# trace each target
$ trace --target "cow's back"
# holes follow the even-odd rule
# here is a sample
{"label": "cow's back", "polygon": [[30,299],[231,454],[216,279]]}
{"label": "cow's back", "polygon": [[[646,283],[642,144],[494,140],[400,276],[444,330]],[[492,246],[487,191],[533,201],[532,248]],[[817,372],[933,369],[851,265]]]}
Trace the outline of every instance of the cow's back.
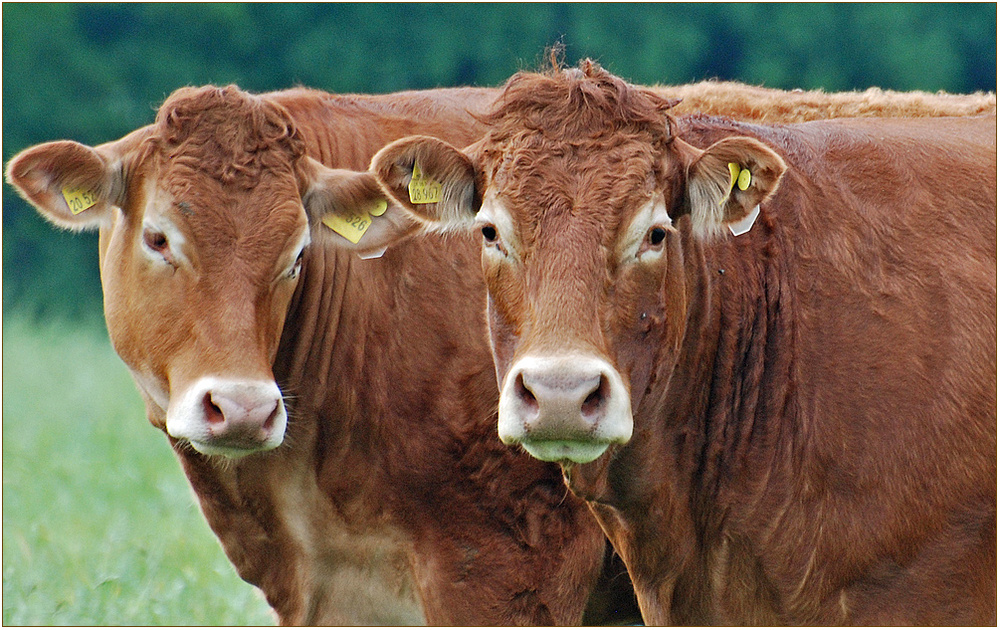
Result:
{"label": "cow's back", "polygon": [[484,132],[486,127],[477,117],[487,112],[501,92],[495,88],[445,88],[423,91],[407,91],[395,93],[390,96],[353,94],[341,95],[302,88],[271,93],[265,96],[289,111],[306,140],[308,153],[323,163],[340,168],[362,170],[366,169],[373,153],[392,140],[415,133],[437,137],[463,146],[475,140]]}

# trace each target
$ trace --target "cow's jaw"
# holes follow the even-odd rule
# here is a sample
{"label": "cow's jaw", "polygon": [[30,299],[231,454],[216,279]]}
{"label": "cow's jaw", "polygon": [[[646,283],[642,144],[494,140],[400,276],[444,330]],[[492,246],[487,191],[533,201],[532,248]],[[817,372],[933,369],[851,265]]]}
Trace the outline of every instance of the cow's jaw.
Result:
{"label": "cow's jaw", "polygon": [[188,442],[196,450],[207,455],[221,455],[232,458],[237,458],[250,454],[274,449],[283,442],[287,421],[287,414],[281,393],[274,381],[232,380],[214,377],[203,377],[172,397],[167,410],[166,429],[169,436]]}
{"label": "cow's jaw", "polygon": [[505,377],[499,403],[499,436],[505,444],[520,444],[533,456],[544,461],[587,463],[601,456],[611,444],[625,443],[631,438],[633,424],[629,394],[619,373],[606,361],[598,357],[572,354],[560,356],[526,356],[516,362]]}

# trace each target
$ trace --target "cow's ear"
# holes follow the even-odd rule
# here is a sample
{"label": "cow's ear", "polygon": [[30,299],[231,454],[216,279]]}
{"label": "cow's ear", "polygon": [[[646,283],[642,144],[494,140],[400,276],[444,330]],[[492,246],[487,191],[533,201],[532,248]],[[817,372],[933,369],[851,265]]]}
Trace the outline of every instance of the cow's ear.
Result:
{"label": "cow's ear", "polygon": [[302,198],[311,225],[322,234],[327,235],[336,246],[356,252],[363,258],[378,257],[387,248],[418,229],[418,225],[399,205],[387,197],[371,173],[329,168],[310,158],[306,158],[301,167]]}
{"label": "cow's ear", "polygon": [[736,236],[748,230],[759,211],[759,205],[775,191],[786,168],[783,158],[762,143],[749,137],[732,137],[721,140],[702,152],[686,144],[687,154],[692,158],[688,167],[686,199],[695,233],[704,238],[719,236],[728,226]]}
{"label": "cow's ear", "polygon": [[94,148],[72,141],[60,141],[41,144],[22,151],[8,163],[6,174],[7,181],[48,220],[59,226],[75,230],[93,229],[113,219],[113,208],[122,204],[125,188],[122,160],[126,144],[123,140]]}
{"label": "cow's ear", "polygon": [[477,184],[477,171],[471,158],[460,150],[443,141],[428,136],[412,136],[389,144],[376,154],[371,163],[371,169],[387,193],[398,203],[432,231],[445,231],[472,225],[481,204],[481,193]]}

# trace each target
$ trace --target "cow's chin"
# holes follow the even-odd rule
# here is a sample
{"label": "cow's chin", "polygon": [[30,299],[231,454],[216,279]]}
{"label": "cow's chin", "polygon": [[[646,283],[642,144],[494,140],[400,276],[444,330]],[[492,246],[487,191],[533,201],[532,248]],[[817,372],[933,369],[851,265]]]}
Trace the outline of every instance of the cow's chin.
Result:
{"label": "cow's chin", "polygon": [[268,452],[278,447],[281,442],[273,443],[267,443],[253,446],[249,445],[244,446],[208,443],[188,439],[187,441],[194,450],[204,455],[221,457],[233,460],[241,459],[250,455]]}
{"label": "cow's chin", "polygon": [[611,444],[607,442],[586,442],[559,440],[538,440],[536,441],[524,441],[520,443],[526,451],[535,458],[543,461],[564,463],[569,462],[576,464],[586,464],[600,457]]}

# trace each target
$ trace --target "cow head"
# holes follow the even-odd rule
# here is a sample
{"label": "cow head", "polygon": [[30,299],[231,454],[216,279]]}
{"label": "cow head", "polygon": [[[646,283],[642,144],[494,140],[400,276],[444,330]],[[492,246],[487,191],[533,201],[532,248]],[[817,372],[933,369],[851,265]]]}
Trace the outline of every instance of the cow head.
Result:
{"label": "cow head", "polygon": [[21,152],[8,164],[7,180],[48,219],[64,228],[100,230],[100,260],[106,320],[114,347],[131,371],[143,395],[150,420],[173,437],[203,453],[238,456],[277,447],[284,439],[287,415],[283,395],[271,374],[286,314],[297,285],[306,249],[315,238],[363,253],[380,250],[383,224],[398,232],[400,218],[373,210],[380,218],[363,234],[347,240],[324,228],[310,229],[325,219],[351,222],[330,200],[349,199],[355,208],[372,207],[382,195],[372,176],[329,169],[307,156],[305,142],[284,107],[232,87],[181,88],[162,105],[155,123],[117,141],[95,147],[65,141],[42,144]]}
{"label": "cow head", "polygon": [[719,238],[725,227],[739,224],[754,213],[776,187],[785,167],[780,157],[756,139],[732,136],[702,151],[678,138],[668,110],[673,104],[648,91],[630,86],[588,61],[579,69],[545,75],[517,75],[509,82],[486,137],[462,151],[429,137],[415,137],[394,142],[376,155],[371,166],[388,194],[432,229],[479,228],[483,241],[482,264],[488,290],[488,321],[501,394],[499,404],[499,435],[505,443],[520,443],[534,456],[542,460],[584,463],[600,457],[612,444],[629,442],[633,432],[633,412],[657,370],[669,371],[674,365],[686,324],[687,300],[683,247],[675,222],[687,213],[697,239]]}

